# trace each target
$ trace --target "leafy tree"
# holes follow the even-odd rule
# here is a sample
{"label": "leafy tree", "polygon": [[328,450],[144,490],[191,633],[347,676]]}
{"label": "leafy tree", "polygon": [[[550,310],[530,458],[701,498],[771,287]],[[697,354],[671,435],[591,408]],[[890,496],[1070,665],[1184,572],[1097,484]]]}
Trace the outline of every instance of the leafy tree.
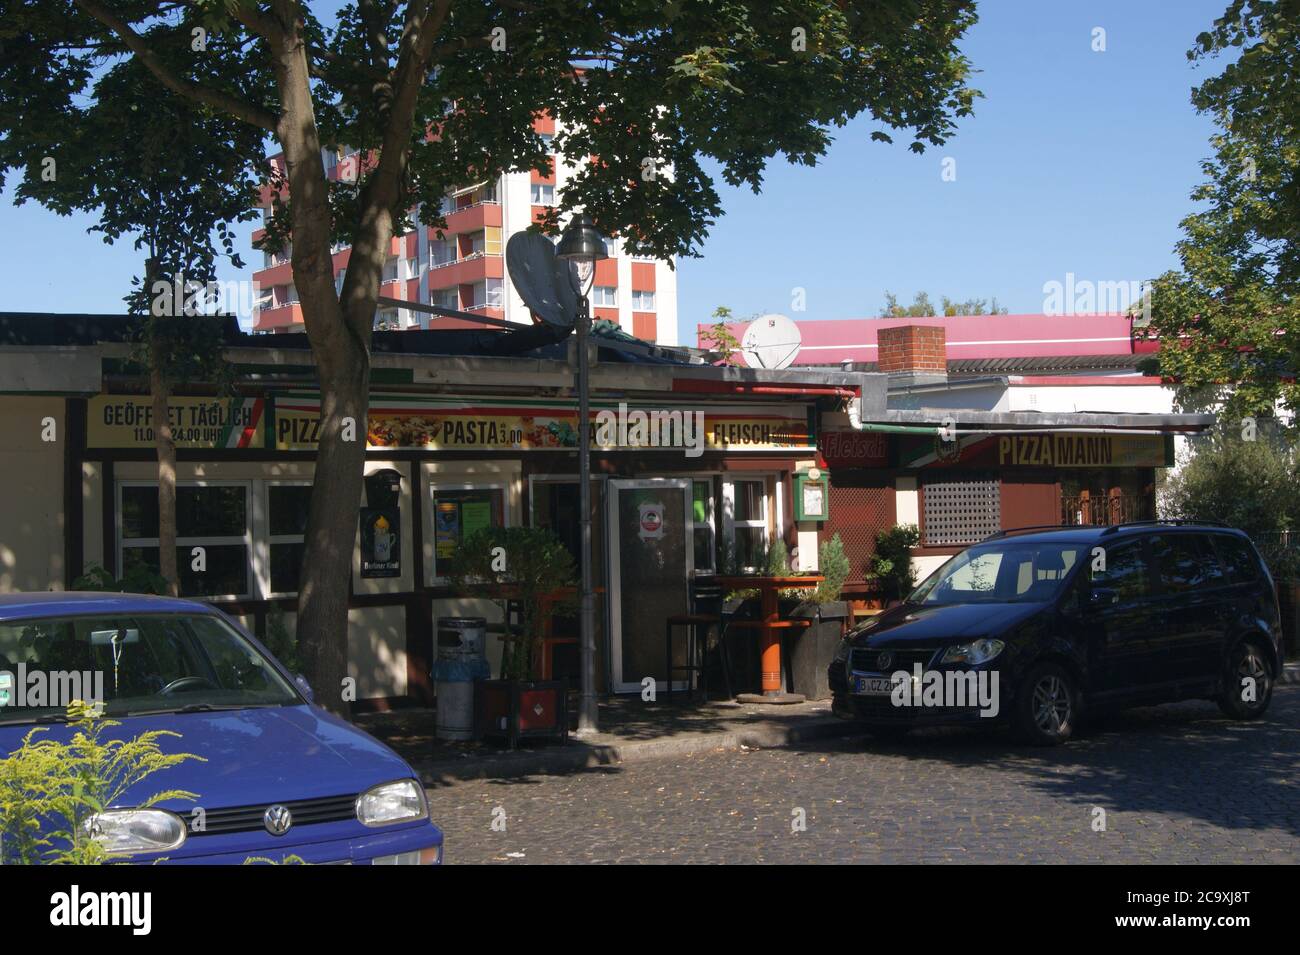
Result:
{"label": "leafy tree", "polygon": [[[0,0],[5,55],[0,62],[0,142],[36,113],[61,118],[73,133],[98,71],[126,57],[142,64],[162,87],[270,137],[284,155],[272,177],[275,213],[268,225],[268,249],[292,239],[292,270],[321,386],[321,430],[299,596],[299,629],[308,676],[320,687],[339,687],[346,674],[348,578],[364,462],[371,337],[380,282],[391,239],[417,204],[435,210],[450,187],[514,170],[550,168],[547,146],[532,128],[537,112],[547,110],[561,123],[554,145],[568,157],[600,157],[579,162],[546,226],[582,207],[605,234],[621,236],[629,250],[659,256],[694,255],[722,207],[705,161],[717,162],[726,183],[760,189],[767,163],[777,156],[811,166],[826,152],[835,128],[864,113],[874,121],[873,140],[891,141],[890,131],[907,130],[914,151],[945,141],[978,94],[966,85],[971,66],[955,45],[975,20],[973,0],[874,0],[849,4],[824,0],[710,3],[651,0],[510,0],[355,0],[325,22],[300,0],[48,0],[40,5]],[[360,174],[350,182],[330,180],[321,149],[347,146],[360,150]],[[39,178],[44,156],[6,145],[2,163]],[[341,240],[353,246],[342,290],[336,293],[330,245]],[[244,170],[264,171],[264,153],[241,149]],[[343,711],[339,694],[322,693],[322,703]]]}
{"label": "leafy tree", "polygon": [[1187,56],[1195,62],[1233,53],[1230,63],[1192,91],[1192,102],[1199,111],[1213,116],[1219,128],[1210,141],[1214,154],[1201,163],[1206,179],[1191,196],[1207,206],[1182,220],[1184,236],[1177,247],[1182,266],[1152,282],[1149,334],[1162,342],[1153,370],[1177,382],[1182,407],[1220,407],[1229,418],[1274,415],[1279,405],[1294,412],[1300,405],[1296,374],[1300,361],[1300,181],[1300,6],[1287,0],[1234,0],[1210,30],[1201,34]]}
{"label": "leafy tree", "polygon": [[877,532],[874,552],[868,559],[868,566],[864,573],[865,580],[879,580],[884,596],[888,599],[903,599],[917,586],[916,574],[911,561],[912,550],[920,543],[920,531],[916,524],[899,524]]}
{"label": "leafy tree", "polygon": [[1258,440],[1244,441],[1234,433],[1221,431],[1198,440],[1192,457],[1166,481],[1161,493],[1161,510],[1163,517],[1222,522],[1245,531],[1253,539],[1276,574],[1291,576],[1297,569],[1296,552],[1285,545],[1285,533],[1300,528],[1300,490],[1294,450],[1271,436],[1259,435]]}
{"label": "leafy tree", "polygon": [[718,306],[711,315],[716,321],[700,335],[700,345],[707,345],[715,355],[720,356],[712,363],[722,365],[730,365],[739,364],[740,343],[730,329],[729,324],[732,320],[732,310],[726,306]]}
{"label": "leafy tree", "polygon": [[[136,359],[149,377],[158,468],[159,570],[166,587],[160,592],[176,595],[178,588],[176,537],[176,456],[168,412],[170,393],[177,382],[228,380],[226,363],[221,359],[221,322],[184,313],[195,310],[195,287],[213,281],[220,248],[240,268],[228,224],[252,217],[257,183],[246,171],[241,152],[258,149],[261,138],[253,129],[158,87],[150,73],[136,60],[123,60],[102,71],[94,80],[94,96],[87,105],[68,104],[78,115],[75,123],[62,114],[27,114],[0,149],[0,156],[41,155],[54,159],[48,175],[28,176],[17,184],[15,202],[36,201],[63,215],[77,210],[99,216],[91,231],[102,234],[106,244],[131,239],[135,248],[148,250],[143,277],[125,300],[138,321]],[[183,71],[188,57],[175,65]]]}
{"label": "leafy tree", "polygon": [[990,314],[1007,314],[1007,308],[999,306],[996,297],[991,300],[973,298],[961,301],[956,301],[945,296],[941,296],[941,304],[937,312],[927,293],[923,291],[917,292],[911,305],[901,305],[893,292],[885,291],[885,303],[879,316],[883,318],[919,317],[971,315],[976,316]]}
{"label": "leafy tree", "polygon": [[548,529],[525,527],[491,527],[476,532],[461,543],[452,559],[449,578],[459,592],[466,595],[480,594],[500,603],[504,619],[507,601],[517,600],[521,609],[520,633],[507,633],[501,668],[503,678],[525,680],[531,677],[543,630],[543,603],[558,591],[575,585],[574,559],[558,536]]}

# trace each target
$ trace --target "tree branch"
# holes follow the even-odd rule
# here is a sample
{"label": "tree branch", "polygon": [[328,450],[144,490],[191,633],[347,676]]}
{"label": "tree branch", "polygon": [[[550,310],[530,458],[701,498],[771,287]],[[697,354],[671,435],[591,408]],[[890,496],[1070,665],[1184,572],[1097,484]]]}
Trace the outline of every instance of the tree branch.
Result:
{"label": "tree branch", "polygon": [[130,24],[94,0],[74,0],[75,4],[86,13],[113,31],[163,85],[177,94],[223,111],[250,124],[272,132],[276,131],[276,117],[271,113],[224,91],[208,88],[177,76],[165,67],[152,51],[145,39],[132,28]]}

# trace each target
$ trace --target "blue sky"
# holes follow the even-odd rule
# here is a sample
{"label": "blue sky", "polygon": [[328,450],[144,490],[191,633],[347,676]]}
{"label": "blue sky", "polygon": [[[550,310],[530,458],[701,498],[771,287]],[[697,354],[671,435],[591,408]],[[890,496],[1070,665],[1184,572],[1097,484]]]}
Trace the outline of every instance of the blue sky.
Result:
{"label": "blue sky", "polygon": [[[775,310],[804,320],[878,315],[886,289],[908,302],[917,289],[961,299],[994,297],[1014,313],[1042,311],[1045,283],[1067,279],[1107,282],[1144,280],[1174,266],[1179,220],[1193,208],[1188,194],[1201,177],[1198,162],[1209,153],[1210,120],[1195,114],[1188,99],[1191,87],[1219,68],[1215,63],[1192,65],[1184,57],[1195,36],[1223,12],[1227,0],[1093,0],[1087,3],[987,0],[963,46],[979,72],[972,83],[986,94],[947,145],[913,155],[901,137],[892,145],[869,142],[866,122],[842,129],[824,161],[813,169],[773,163],[762,194],[720,186],[725,211],[697,258],[679,262],[679,317],[683,341],[694,342],[694,326],[723,303],[739,317]],[[128,242],[111,247],[85,231],[91,219],[59,217],[31,203],[17,209],[8,190],[0,201],[0,270],[6,311],[117,311],[141,260]],[[792,311],[792,289],[805,289],[806,312]],[[1093,29],[1105,29],[1106,51],[1093,52]],[[941,179],[943,159],[955,159],[955,181]],[[238,233],[246,249],[250,224]]]}

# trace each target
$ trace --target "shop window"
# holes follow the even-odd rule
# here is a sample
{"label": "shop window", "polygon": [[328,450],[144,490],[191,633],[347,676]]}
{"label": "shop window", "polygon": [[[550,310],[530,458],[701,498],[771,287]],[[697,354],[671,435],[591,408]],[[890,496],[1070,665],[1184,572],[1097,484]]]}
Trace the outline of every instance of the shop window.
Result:
{"label": "shop window", "polygon": [[758,569],[763,565],[767,546],[768,532],[766,483],[763,479],[733,480],[724,485],[724,504],[730,511],[726,524],[729,534],[727,544],[735,570],[747,572]]}
{"label": "shop window", "polygon": [[505,522],[505,493],[503,487],[437,488],[432,489],[434,540],[434,577],[445,579],[449,573],[451,562],[461,544],[476,532],[485,528],[503,526]]}
{"label": "shop window", "polygon": [[693,547],[693,568],[697,575],[714,573],[716,548],[715,541],[715,528],[712,481],[707,479],[697,479],[692,482],[692,521]]}
{"label": "shop window", "polygon": [[268,484],[267,489],[267,510],[269,533],[269,570],[270,590],[273,595],[291,595],[297,593],[304,549],[304,540],[310,504],[311,484]]}
{"label": "shop window", "polygon": [[[182,596],[209,597],[248,597],[251,592],[249,566],[249,485],[245,483],[177,484],[177,553],[179,588]],[[157,484],[131,483],[119,486],[120,541],[119,566],[123,573],[140,566],[157,573],[159,566]],[[203,547],[203,569],[195,569],[194,547]]]}
{"label": "shop window", "polygon": [[999,531],[1001,526],[1000,487],[997,478],[978,479],[939,478],[925,481],[922,488],[923,546],[961,546],[977,542]]}

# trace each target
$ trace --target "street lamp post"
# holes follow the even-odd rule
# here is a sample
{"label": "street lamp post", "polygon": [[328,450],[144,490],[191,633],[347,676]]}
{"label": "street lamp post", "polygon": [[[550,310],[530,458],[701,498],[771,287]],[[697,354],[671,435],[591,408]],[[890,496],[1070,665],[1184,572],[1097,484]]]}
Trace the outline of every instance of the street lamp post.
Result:
{"label": "street lamp post", "polygon": [[588,338],[591,322],[589,294],[594,281],[596,261],[609,257],[605,244],[588,215],[582,213],[574,216],[564,231],[556,251],[557,257],[575,264],[579,282],[576,344],[578,353],[577,384],[579,399],[578,426],[581,590],[580,597],[580,618],[581,694],[578,735],[589,735],[598,729],[598,711],[595,688],[595,620],[591,547],[592,525],[591,517]]}

